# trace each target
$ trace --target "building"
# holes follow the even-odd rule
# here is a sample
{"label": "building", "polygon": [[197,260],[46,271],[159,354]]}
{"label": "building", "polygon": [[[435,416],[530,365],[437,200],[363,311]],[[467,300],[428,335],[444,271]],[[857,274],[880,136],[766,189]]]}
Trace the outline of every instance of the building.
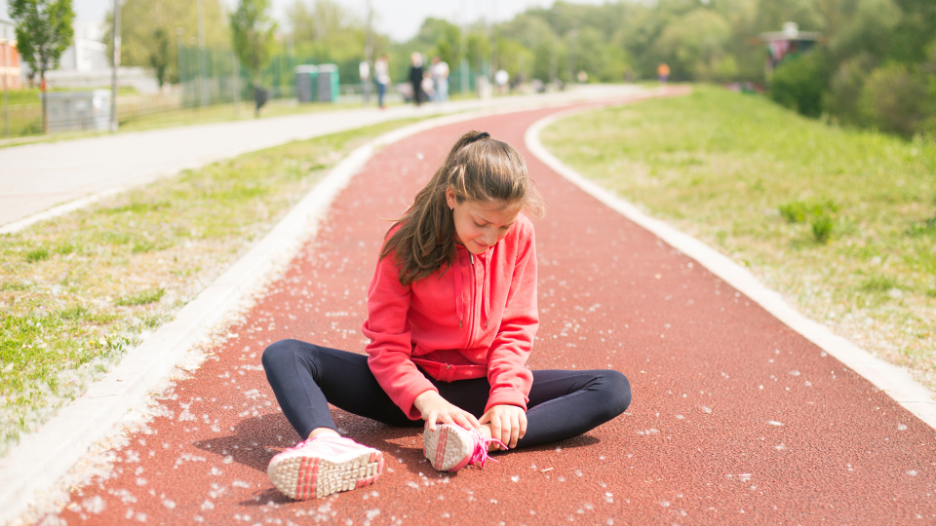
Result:
{"label": "building", "polygon": [[58,70],[65,71],[85,72],[102,71],[110,71],[111,67],[106,53],[107,47],[104,42],[104,32],[99,24],[76,20],[73,24],[74,35],[72,44],[68,47],[60,58]]}
{"label": "building", "polygon": [[[73,24],[74,34],[73,41],[60,58],[59,67],[55,70],[46,72],[47,85],[51,88],[78,90],[88,90],[110,87],[112,79],[111,59],[107,56],[107,46],[104,42],[105,34],[102,24],[76,20]],[[134,88],[138,93],[158,93],[158,84],[151,72],[139,67],[120,67],[118,73],[118,85],[122,87],[129,86]]]}
{"label": "building", "polygon": [[761,33],[759,37],[760,41],[766,44],[768,52],[765,63],[765,74],[769,78],[773,71],[784,59],[808,52],[822,37],[822,33],[807,31],[800,31],[798,25],[793,22],[785,22],[781,31]]}
{"label": "building", "polygon": [[0,19],[0,88],[13,90],[14,89],[21,89],[23,85],[22,76],[21,60],[16,45],[15,26],[11,21]]}

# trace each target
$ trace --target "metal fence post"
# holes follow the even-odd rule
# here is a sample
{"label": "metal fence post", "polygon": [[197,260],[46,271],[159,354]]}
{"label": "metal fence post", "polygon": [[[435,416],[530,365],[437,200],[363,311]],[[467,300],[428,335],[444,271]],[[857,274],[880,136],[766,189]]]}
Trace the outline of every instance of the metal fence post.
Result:
{"label": "metal fence post", "polygon": [[111,98],[111,132],[116,132],[118,129],[117,107],[118,75],[118,70],[120,62],[120,48],[121,44],[120,29],[120,0],[114,0],[113,23],[113,64]]}
{"label": "metal fence post", "polygon": [[232,98],[234,109],[234,114],[235,118],[239,118],[239,63],[237,54],[232,52]]}

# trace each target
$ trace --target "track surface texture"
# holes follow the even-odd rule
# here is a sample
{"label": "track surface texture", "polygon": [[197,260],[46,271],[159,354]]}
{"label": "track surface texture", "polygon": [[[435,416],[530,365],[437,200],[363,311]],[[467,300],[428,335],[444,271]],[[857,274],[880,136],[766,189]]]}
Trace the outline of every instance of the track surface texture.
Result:
{"label": "track surface texture", "polygon": [[[328,220],[282,275],[191,378],[178,381],[160,400],[161,413],[116,452],[112,475],[75,489],[65,510],[43,518],[46,524],[311,524],[320,522],[347,525],[387,524],[540,525],[572,524],[693,525],[883,525],[936,524],[936,433],[870,384],[691,260],[549,171],[525,150],[523,135],[529,125],[560,108],[489,117],[423,132],[381,150],[335,201]],[[498,462],[452,474],[437,474],[423,457],[420,430],[391,428],[335,409],[336,422],[345,434],[386,454],[387,468],[375,485],[318,500],[294,502],[276,492],[265,473],[275,449],[291,446],[299,439],[279,410],[259,362],[263,348],[278,339],[295,338],[362,353],[366,290],[389,219],[400,216],[458,136],[468,129],[485,130],[522,151],[549,207],[546,219],[536,221],[541,323],[530,368],[618,369],[631,379],[634,402],[627,413],[585,435],[553,445],[494,455]]]}

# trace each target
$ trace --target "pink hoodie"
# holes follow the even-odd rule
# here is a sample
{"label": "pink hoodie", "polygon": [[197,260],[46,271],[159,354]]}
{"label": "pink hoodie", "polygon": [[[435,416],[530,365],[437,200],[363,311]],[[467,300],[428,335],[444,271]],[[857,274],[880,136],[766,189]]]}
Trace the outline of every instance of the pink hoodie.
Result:
{"label": "pink hoodie", "polygon": [[464,246],[456,245],[456,259],[451,268],[444,267],[424,279],[402,286],[398,278],[399,267],[391,255],[382,259],[378,264],[368,292],[368,317],[363,326],[363,334],[371,340],[367,348],[369,367],[384,390],[412,420],[422,417],[413,404],[415,398],[426,391],[436,389],[416,367],[421,366],[436,380],[450,382],[456,380],[487,377],[491,387],[485,411],[495,405],[510,404],[526,409],[533,375],[525,366],[538,325],[536,260],[533,225],[523,214],[503,239],[480,256],[471,255]]}

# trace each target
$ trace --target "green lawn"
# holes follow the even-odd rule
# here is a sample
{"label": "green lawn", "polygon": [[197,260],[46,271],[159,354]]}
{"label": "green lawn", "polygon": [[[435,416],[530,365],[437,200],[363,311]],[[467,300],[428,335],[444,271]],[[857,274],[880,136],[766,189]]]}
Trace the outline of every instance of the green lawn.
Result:
{"label": "green lawn", "polygon": [[0,235],[0,456],[6,453],[22,431],[35,428],[117,362],[125,351],[166,321],[255,243],[347,153],[371,138],[415,121],[392,122],[255,152],[156,182],[101,201],[89,208],[31,226],[15,234]]}
{"label": "green lawn", "polygon": [[886,360],[912,368],[927,385],[936,388],[936,141],[919,139],[910,142],[878,133],[836,128],[789,112],[758,96],[737,94],[715,87],[699,86],[690,96],[648,101],[571,117],[543,131],[542,139],[564,162],[652,214],[707,242],[751,270],[769,286],[782,292],[798,309]]}

